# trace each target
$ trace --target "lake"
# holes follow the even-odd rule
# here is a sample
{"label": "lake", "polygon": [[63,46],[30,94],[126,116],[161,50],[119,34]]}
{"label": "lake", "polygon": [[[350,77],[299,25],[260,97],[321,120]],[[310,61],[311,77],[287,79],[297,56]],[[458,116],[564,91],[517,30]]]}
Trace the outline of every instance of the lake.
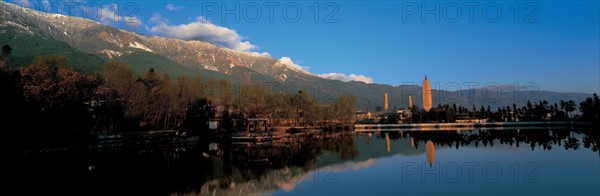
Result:
{"label": "lake", "polygon": [[2,164],[2,177],[9,182],[3,187],[4,192],[81,194],[90,195],[124,194],[171,195],[237,195],[260,194],[287,195],[322,195],[339,194],[348,195],[415,194],[444,195],[451,194],[490,195],[525,194],[600,195],[600,138],[598,133],[591,130],[574,129],[544,130],[515,128],[502,130],[482,129],[455,131],[395,131],[360,133],[319,133],[314,135],[293,137],[285,141],[257,144],[224,142],[219,143],[219,151],[208,151],[208,146],[213,140],[198,136],[182,138],[176,137],[172,132],[161,132],[100,135],[83,139],[67,139],[57,138],[19,142],[3,146],[5,158]]}

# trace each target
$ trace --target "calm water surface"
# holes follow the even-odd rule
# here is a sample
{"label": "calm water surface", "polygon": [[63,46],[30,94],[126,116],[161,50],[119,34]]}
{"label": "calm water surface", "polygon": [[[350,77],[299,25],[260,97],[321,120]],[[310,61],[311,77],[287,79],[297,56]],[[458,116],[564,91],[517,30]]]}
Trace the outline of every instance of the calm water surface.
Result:
{"label": "calm water surface", "polygon": [[36,141],[36,145],[18,145],[4,146],[6,157],[2,167],[3,177],[9,181],[4,189],[11,192],[78,193],[95,195],[116,194],[139,194],[162,195],[184,194],[223,195],[241,194],[308,195],[350,194],[354,195],[393,194],[433,194],[437,195],[458,194],[482,195],[533,194],[571,195],[575,194],[600,195],[600,141],[598,133],[583,130],[472,130],[467,131],[419,132],[404,131],[345,134],[335,133],[319,134],[317,138],[298,137],[288,141],[263,145],[220,143],[220,152],[207,152],[209,142],[201,137],[177,138],[167,133],[109,135],[105,137],[87,138],[85,142],[65,140]]}

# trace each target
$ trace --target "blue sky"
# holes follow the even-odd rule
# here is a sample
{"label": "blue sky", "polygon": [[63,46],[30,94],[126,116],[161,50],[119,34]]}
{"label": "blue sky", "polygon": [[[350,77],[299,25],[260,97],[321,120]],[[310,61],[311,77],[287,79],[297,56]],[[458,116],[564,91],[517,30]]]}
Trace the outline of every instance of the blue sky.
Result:
{"label": "blue sky", "polygon": [[[462,2],[452,1],[282,1],[91,1],[78,0],[76,5],[80,5],[71,15],[93,19],[105,24],[144,34],[208,41],[237,50],[266,53],[275,58],[288,60],[312,73],[343,80],[357,80],[394,85],[406,83],[420,83],[426,74],[435,87],[441,88],[453,82],[467,88],[465,83],[476,82],[482,87],[488,84],[508,85],[534,83],[542,90],[592,93],[600,91],[600,6],[598,1],[542,1],[538,2],[470,1]],[[81,8],[87,8],[104,14],[100,17],[95,14],[82,14]],[[64,1],[48,1],[55,7],[67,8]],[[41,9],[39,1],[28,1],[31,8]],[[124,19],[138,19],[139,23],[125,23]],[[22,4],[26,1],[12,1]]]}

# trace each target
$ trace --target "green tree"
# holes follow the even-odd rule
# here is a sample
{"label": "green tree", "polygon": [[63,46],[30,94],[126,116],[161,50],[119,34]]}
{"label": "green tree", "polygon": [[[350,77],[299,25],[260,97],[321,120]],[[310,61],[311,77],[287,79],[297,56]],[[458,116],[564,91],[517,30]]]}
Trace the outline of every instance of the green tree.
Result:
{"label": "green tree", "polygon": [[336,109],[335,105],[327,105],[321,108],[321,114],[320,112],[321,117],[320,117],[321,119],[324,123],[331,122],[331,121],[336,119]]}
{"label": "green tree", "polygon": [[118,62],[109,62],[104,65],[104,69],[102,73],[102,77],[104,78],[104,85],[111,90],[112,90],[115,95],[114,98],[120,97],[121,98],[129,98],[130,92],[134,88],[136,79],[135,80],[135,75],[132,69],[128,65]]}
{"label": "green tree", "polygon": [[160,83],[160,81],[158,77],[156,72],[155,72],[154,68],[150,68],[146,73],[143,78],[139,78],[138,81],[138,82],[142,82],[145,86],[147,90],[151,91],[155,91],[157,90],[156,88]]}
{"label": "green tree", "polygon": [[337,98],[335,103],[336,107],[336,115],[338,119],[343,121],[347,123],[351,121],[354,116],[356,100],[354,96],[350,95],[342,95]]}
{"label": "green tree", "polygon": [[274,124],[278,125],[283,122],[278,121],[280,120],[278,119],[283,119],[287,120],[287,119],[291,118],[293,113],[290,105],[290,101],[291,101],[286,94],[282,93],[275,93],[271,95],[269,95],[266,99],[266,106],[267,110],[271,112],[276,121]]}
{"label": "green tree", "polygon": [[118,62],[109,62],[105,64],[102,74],[103,83],[107,91],[105,95],[106,99],[111,102],[120,102],[124,109],[124,117],[135,119],[144,119],[147,115],[148,111],[153,109],[151,104],[148,103],[148,96],[146,92],[147,87],[141,82],[135,82],[139,81],[131,68],[126,64]]}
{"label": "green tree", "polygon": [[307,125],[306,123],[317,118],[319,116],[318,105],[316,101],[305,91],[300,90],[298,94],[294,95],[291,99],[290,103],[292,107],[294,118],[296,123],[298,123],[303,126]]}

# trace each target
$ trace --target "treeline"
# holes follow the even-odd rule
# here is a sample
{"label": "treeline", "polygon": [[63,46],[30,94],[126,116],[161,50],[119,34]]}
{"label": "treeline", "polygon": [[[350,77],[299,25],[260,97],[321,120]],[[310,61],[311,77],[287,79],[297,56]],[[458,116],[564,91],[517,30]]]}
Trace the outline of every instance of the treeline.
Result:
{"label": "treeline", "polygon": [[116,62],[107,62],[99,73],[83,74],[66,67],[66,59],[60,56],[41,56],[36,58],[30,66],[11,70],[5,57],[0,63],[0,85],[2,112],[3,126],[9,126],[15,129],[64,129],[102,131],[150,129],[208,129],[208,121],[218,121],[221,129],[231,130],[248,126],[245,119],[255,117],[269,117],[271,121],[270,126],[320,126],[328,124],[350,122],[354,113],[355,98],[348,95],[340,95],[334,103],[321,104],[303,90],[292,94],[280,92],[271,93],[265,90],[262,84],[245,84],[235,90],[229,81],[182,76],[173,79],[167,73],[159,73],[153,69],[138,75],[127,64]]}
{"label": "treeline", "polygon": [[[493,110],[489,105],[485,107],[482,105],[478,107],[474,105],[470,108],[461,106],[445,104],[440,104],[432,109],[428,112],[415,105],[410,108],[411,115],[392,113],[385,114],[384,118],[381,118],[381,123],[396,123],[400,122],[411,123],[440,122],[456,122],[456,120],[483,119],[493,122],[537,121],[553,121],[580,120],[592,122],[600,122],[600,99],[594,92],[593,96],[578,104],[572,100],[566,101],[562,100],[558,103],[551,104],[545,100],[534,102],[528,101],[525,106],[519,107],[514,104],[511,106],[499,107]],[[575,111],[580,112],[574,115]]]}
{"label": "treeline", "polygon": [[[423,131],[419,132],[413,132],[410,134],[402,134],[398,132],[390,132],[388,135],[391,140],[396,140],[401,138],[406,139],[412,137],[416,148],[420,148],[419,143],[423,144],[427,141],[432,141],[438,146],[445,146],[456,149],[475,146],[476,148],[483,145],[484,147],[498,145],[507,145],[519,147],[526,145],[532,150],[551,150],[557,147],[562,147],[564,150],[584,148],[589,149],[600,154],[600,133],[592,131],[586,131],[562,130],[559,129],[550,131],[530,130],[512,130],[472,132],[468,134],[463,134],[459,132],[450,131],[436,132]],[[381,133],[378,137],[385,138],[385,134]],[[576,135],[581,133],[581,137]]]}

